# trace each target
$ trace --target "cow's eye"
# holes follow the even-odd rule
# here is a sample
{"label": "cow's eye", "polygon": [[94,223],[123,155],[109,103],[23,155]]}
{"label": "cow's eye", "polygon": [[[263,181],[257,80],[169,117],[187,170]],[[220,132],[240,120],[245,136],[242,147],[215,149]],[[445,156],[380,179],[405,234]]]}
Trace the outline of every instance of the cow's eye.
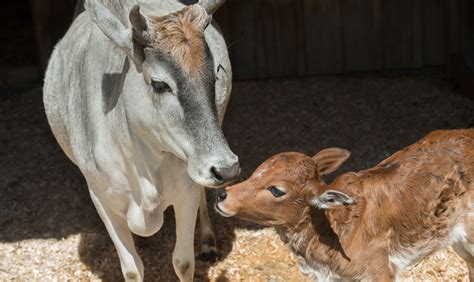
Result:
{"label": "cow's eye", "polygon": [[151,85],[152,86],[155,93],[160,94],[167,92],[172,92],[171,88],[170,87],[166,82],[162,81],[156,81],[152,80]]}
{"label": "cow's eye", "polygon": [[281,190],[274,186],[270,187],[268,189],[272,194],[275,197],[281,197],[286,194],[285,193],[285,192]]}

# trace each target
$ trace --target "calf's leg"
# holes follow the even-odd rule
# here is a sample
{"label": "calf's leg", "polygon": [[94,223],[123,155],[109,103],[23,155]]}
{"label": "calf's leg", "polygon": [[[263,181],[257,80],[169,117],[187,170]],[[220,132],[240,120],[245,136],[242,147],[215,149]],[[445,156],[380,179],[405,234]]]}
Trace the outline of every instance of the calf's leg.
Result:
{"label": "calf's leg", "polygon": [[469,259],[465,260],[468,266],[469,274],[469,280],[470,282],[474,282],[474,257],[471,256]]}
{"label": "calf's leg", "polygon": [[453,248],[456,253],[462,258],[466,261],[468,267],[469,273],[469,277],[471,282],[474,282],[474,244],[472,244],[465,242],[458,242],[454,244],[453,243]]}
{"label": "calf's leg", "polygon": [[116,214],[111,210],[108,207],[100,197],[94,193],[93,189],[89,189],[91,197],[100,217],[104,223],[107,230],[114,244],[120,260],[121,268],[125,281],[143,281],[144,273],[144,268],[143,263],[136,251],[132,235],[128,227],[126,220]]}

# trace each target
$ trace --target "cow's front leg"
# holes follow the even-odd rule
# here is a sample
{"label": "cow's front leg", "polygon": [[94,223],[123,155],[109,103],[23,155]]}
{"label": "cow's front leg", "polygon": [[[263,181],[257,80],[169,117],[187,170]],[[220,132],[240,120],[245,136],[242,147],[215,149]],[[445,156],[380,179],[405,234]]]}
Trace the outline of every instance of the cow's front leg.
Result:
{"label": "cow's front leg", "polygon": [[94,193],[92,189],[89,189],[92,200],[97,210],[99,215],[104,223],[109,234],[114,244],[120,260],[121,268],[124,277],[126,281],[143,281],[144,273],[144,267],[142,261],[136,251],[132,235],[128,227],[126,219],[123,218],[114,213],[101,198]]}
{"label": "cow's front leg", "polygon": [[207,203],[206,192],[205,188],[203,186],[202,189],[200,203],[199,208],[200,230],[200,250],[199,259],[205,261],[209,261],[213,262],[216,260],[217,256],[216,238],[213,226],[209,216]]}
{"label": "cow's front leg", "polygon": [[194,233],[201,194],[199,189],[201,188],[194,186],[189,189],[185,195],[180,196],[180,201],[174,205],[176,224],[176,244],[173,253],[173,265],[176,273],[181,281],[193,281],[195,263],[194,254]]}

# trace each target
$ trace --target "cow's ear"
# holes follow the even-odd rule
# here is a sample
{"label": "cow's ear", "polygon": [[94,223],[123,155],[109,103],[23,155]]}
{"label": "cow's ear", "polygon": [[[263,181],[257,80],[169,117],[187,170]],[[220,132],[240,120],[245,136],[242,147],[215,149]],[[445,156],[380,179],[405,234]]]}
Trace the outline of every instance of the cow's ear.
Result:
{"label": "cow's ear", "polygon": [[[129,58],[133,61],[139,72],[141,72],[141,66],[144,59],[142,46],[139,46],[141,42],[135,42],[133,34],[135,31],[141,34],[146,28],[146,19],[140,12],[139,6],[135,5],[131,10],[129,15],[133,29],[126,26],[99,0],[87,0],[85,4],[85,8],[89,13],[91,17],[100,29],[112,42],[125,51]],[[136,25],[139,30],[135,30],[135,25]]]}
{"label": "cow's ear", "polygon": [[118,46],[123,49],[132,50],[132,30],[128,28],[99,0],[88,0],[85,4],[85,8],[89,13],[91,17],[104,34]]}
{"label": "cow's ear", "polygon": [[132,7],[129,14],[129,18],[132,28],[132,49],[131,53],[136,65],[138,70],[141,71],[141,65],[145,58],[143,49],[146,44],[149,44],[150,40],[148,34],[148,25],[146,17],[140,12],[140,6],[137,4]]}
{"label": "cow's ear", "polygon": [[350,152],[347,150],[339,148],[329,148],[323,150],[319,152],[314,156],[312,158],[317,165],[318,175],[325,175],[333,172],[341,166],[350,156]]}
{"label": "cow's ear", "polygon": [[316,207],[320,209],[328,209],[349,205],[354,205],[356,204],[355,200],[346,194],[342,192],[334,190],[327,190],[321,194],[317,196],[316,196],[311,200],[311,204]]}

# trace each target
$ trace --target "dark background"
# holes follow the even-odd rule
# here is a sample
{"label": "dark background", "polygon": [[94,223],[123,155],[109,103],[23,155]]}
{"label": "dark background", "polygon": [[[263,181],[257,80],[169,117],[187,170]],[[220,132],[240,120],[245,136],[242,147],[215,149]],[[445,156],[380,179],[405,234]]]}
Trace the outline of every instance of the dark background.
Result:
{"label": "dark background", "polygon": [[[474,126],[473,71],[474,4],[468,0],[255,0],[228,0],[215,17],[221,25],[228,43],[236,81],[224,123],[224,132],[232,149],[239,155],[242,166],[242,178],[246,177],[264,160],[276,153],[289,150],[313,154],[326,147],[337,146],[352,150],[351,158],[338,173],[368,168],[435,129],[467,128]],[[91,270],[112,281],[121,279],[118,261],[112,244],[90,200],[84,180],[78,169],[65,157],[51,134],[42,105],[42,73],[51,49],[70,24],[76,3],[72,0],[35,0],[29,1],[5,1],[0,12],[0,165],[0,243],[12,243],[27,239],[50,238],[64,238],[71,234],[83,234],[79,252],[81,259]],[[172,212],[168,212],[166,224],[158,234],[149,239],[138,239],[138,248],[146,266],[147,277],[174,277],[170,256],[174,240]],[[220,218],[211,210],[212,218],[219,231],[219,244],[223,258],[230,252],[234,228],[256,229],[260,227],[237,220]],[[197,277],[204,280],[209,263],[197,262]],[[213,192],[208,191],[212,203]]]}
{"label": "dark background", "polygon": [[[409,69],[436,66],[445,66],[449,76],[463,81],[472,80],[465,76],[471,75],[474,67],[474,2],[466,0],[279,0],[228,0],[215,15],[227,39],[236,80],[304,76],[399,69]],[[7,1],[0,13],[3,23],[0,66],[38,66],[43,69],[54,45],[67,29],[72,19],[77,0]],[[196,1],[184,0],[185,4]]]}

